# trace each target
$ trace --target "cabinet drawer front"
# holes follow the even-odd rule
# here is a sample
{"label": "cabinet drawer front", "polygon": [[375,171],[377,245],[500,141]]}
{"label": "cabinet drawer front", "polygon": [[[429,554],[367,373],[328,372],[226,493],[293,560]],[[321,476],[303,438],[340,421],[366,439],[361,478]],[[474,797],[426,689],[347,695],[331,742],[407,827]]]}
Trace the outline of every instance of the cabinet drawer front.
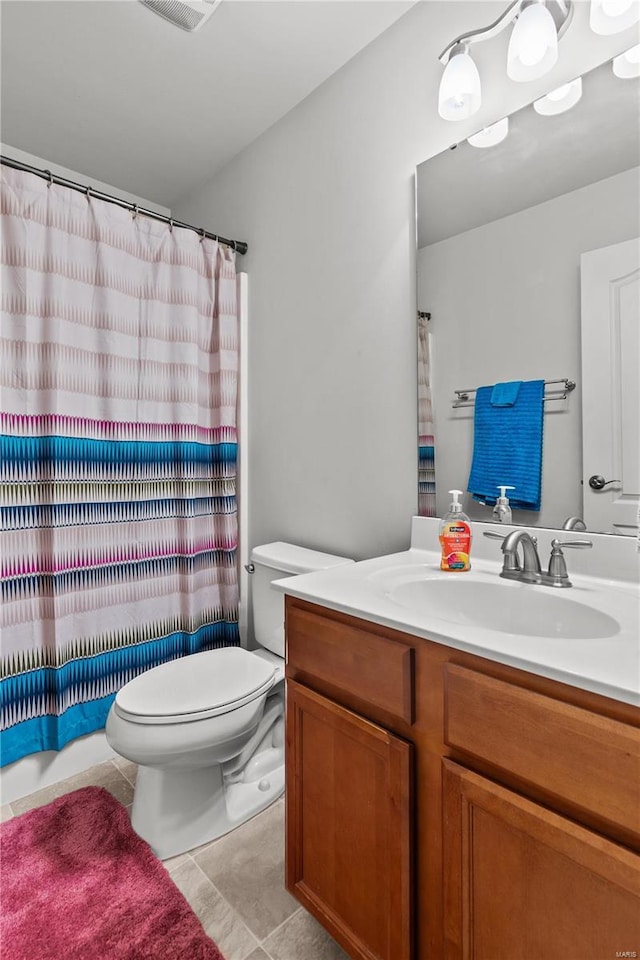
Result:
{"label": "cabinet drawer front", "polygon": [[295,674],[299,671],[308,677],[327,684],[335,691],[341,691],[356,699],[364,706],[369,705],[407,723],[414,723],[414,651],[409,645],[314,613],[289,602],[287,606],[287,669]]}
{"label": "cabinet drawer front", "polygon": [[475,757],[541,790],[552,798],[559,798],[640,837],[640,730],[631,726],[454,664],[445,665],[445,742],[453,749]]}

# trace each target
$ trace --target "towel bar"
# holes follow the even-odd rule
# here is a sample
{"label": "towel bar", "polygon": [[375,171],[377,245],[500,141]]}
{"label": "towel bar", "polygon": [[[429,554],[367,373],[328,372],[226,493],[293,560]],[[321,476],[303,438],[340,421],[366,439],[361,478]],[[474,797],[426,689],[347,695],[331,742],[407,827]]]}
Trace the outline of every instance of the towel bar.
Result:
{"label": "towel bar", "polygon": [[[567,398],[568,394],[575,389],[576,385],[575,381],[565,378],[553,380],[545,380],[545,386],[556,384],[562,384],[565,386],[556,389],[557,396],[545,396],[543,400],[563,400]],[[469,394],[475,394],[477,388],[471,388],[469,389],[455,389],[456,398],[452,403],[453,408],[473,406],[475,401]]]}

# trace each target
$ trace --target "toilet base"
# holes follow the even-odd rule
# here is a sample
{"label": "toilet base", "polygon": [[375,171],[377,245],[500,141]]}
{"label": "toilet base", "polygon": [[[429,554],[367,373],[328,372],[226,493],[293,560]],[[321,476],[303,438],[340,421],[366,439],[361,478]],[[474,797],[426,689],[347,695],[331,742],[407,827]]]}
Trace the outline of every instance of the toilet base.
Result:
{"label": "toilet base", "polygon": [[221,765],[185,770],[139,766],[137,775],[131,819],[132,825],[137,834],[149,844],[159,859],[166,860],[213,840],[229,832],[267,807],[284,793],[284,763],[261,778],[250,782],[225,782]]}

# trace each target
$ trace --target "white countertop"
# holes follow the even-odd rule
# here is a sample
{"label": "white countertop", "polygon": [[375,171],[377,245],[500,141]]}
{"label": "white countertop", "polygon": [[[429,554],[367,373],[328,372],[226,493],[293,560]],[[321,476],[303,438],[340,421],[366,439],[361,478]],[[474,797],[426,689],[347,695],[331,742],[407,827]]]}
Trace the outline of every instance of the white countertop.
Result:
{"label": "white countertop", "polygon": [[[402,552],[329,569],[274,581],[273,586],[289,595],[442,644],[628,703],[640,705],[640,602],[637,579],[633,574],[625,579],[611,579],[574,572],[571,563],[578,551],[567,551],[567,563],[573,586],[565,590],[504,580],[499,577],[501,566],[500,545],[483,539],[476,529],[477,557],[472,549],[472,569],[464,573],[440,572],[440,551],[424,549],[425,543],[437,542],[437,520],[413,519],[412,548]],[[587,606],[618,621],[620,628],[609,636],[586,639],[513,634],[486,629],[472,622],[458,623],[440,619],[428,610],[417,610],[394,601],[392,587],[406,575],[420,575],[423,570],[425,578],[448,580],[454,577],[481,583],[500,584],[505,593],[505,604],[518,596],[513,591],[537,591],[541,595],[562,596]],[[618,540],[601,535],[561,533],[554,531],[552,535],[564,539],[592,539],[595,547],[579,554],[592,554],[594,570],[603,573],[598,551],[600,541],[607,571],[611,573],[611,544],[603,541]],[[544,531],[536,531],[539,535],[541,560],[544,569],[546,559]],[[621,549],[636,564],[635,545],[626,543]]]}

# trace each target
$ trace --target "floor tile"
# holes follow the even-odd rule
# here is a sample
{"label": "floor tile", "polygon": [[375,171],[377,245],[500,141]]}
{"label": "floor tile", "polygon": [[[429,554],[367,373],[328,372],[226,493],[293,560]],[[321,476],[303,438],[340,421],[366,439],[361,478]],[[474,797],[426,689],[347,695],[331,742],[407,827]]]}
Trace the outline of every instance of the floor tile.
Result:
{"label": "floor tile", "polygon": [[[257,819],[267,813],[278,810],[283,820],[285,815],[284,797],[281,797],[272,804],[264,811],[256,815],[253,819]],[[195,858],[200,853],[224,839],[228,834],[213,840],[208,841],[201,845],[188,851],[189,855]],[[251,820],[229,832],[243,831],[251,821]]]}
{"label": "floor tile", "polygon": [[137,764],[122,757],[116,756],[112,761],[119,770],[131,784],[135,786],[138,766]]}
{"label": "floor tile", "polygon": [[259,947],[246,958],[246,960],[271,960],[268,955],[264,951],[263,949]]}
{"label": "floor tile", "polygon": [[186,852],[175,856],[166,860],[162,861],[164,867],[171,874],[185,863],[191,861],[191,857]]}
{"label": "floor tile", "polygon": [[83,772],[65,780],[58,782],[20,799],[11,802],[11,806],[14,814],[19,815],[37,807],[42,806],[63,795],[80,788],[93,785],[104,787],[118,800],[125,805],[131,803],[133,796],[133,788],[129,782],[111,761],[106,761]]}
{"label": "floor tile", "polygon": [[284,806],[280,803],[276,803],[240,828],[222,837],[193,857],[195,861],[231,905],[240,915],[258,940],[262,940],[298,909],[299,904],[284,888]]}
{"label": "floor tile", "polygon": [[0,824],[12,818],[14,815],[10,804],[9,803],[0,806]]}
{"label": "floor tile", "polygon": [[243,960],[256,950],[258,943],[237,914],[194,862],[189,858],[186,862],[176,869],[171,875],[172,879],[188,901],[201,922],[205,931],[216,943],[227,960]]}
{"label": "floor tile", "polygon": [[272,960],[349,960],[348,956],[311,915],[302,909],[283,924],[266,939],[262,945]]}

